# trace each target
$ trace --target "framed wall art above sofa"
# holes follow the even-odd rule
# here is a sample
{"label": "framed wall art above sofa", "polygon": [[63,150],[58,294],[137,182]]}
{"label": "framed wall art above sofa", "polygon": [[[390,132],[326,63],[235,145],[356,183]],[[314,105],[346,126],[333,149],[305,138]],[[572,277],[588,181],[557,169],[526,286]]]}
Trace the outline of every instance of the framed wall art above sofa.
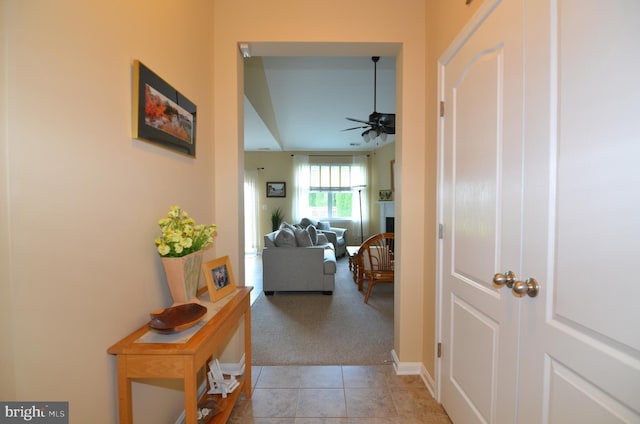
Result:
{"label": "framed wall art above sofa", "polygon": [[277,197],[286,198],[286,182],[266,182],[266,197]]}

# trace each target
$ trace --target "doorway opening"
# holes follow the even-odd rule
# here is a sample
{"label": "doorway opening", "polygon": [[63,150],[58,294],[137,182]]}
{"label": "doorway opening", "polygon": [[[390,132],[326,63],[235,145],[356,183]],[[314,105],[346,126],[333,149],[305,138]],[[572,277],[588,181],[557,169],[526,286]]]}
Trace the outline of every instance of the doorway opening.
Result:
{"label": "doorway opening", "polygon": [[[245,273],[248,282],[254,280],[256,300],[261,291],[261,262],[262,236],[271,230],[269,217],[272,210],[277,205],[283,205],[286,210],[292,210],[290,190],[293,190],[293,181],[287,178],[287,198],[275,200],[265,198],[264,188],[265,182],[269,181],[269,175],[278,164],[251,163],[247,159],[247,149],[245,148],[244,200],[245,204]],[[354,44],[292,43],[254,43],[250,47],[253,56],[265,57],[289,55],[293,56],[314,58],[335,57],[360,57],[370,66],[370,56],[384,56],[388,59],[393,59],[394,72],[396,67],[397,57],[400,48],[399,44],[358,43]],[[259,117],[263,123],[263,129],[271,140],[272,148],[259,151],[267,157],[276,157],[278,152],[290,154],[291,151],[283,147],[281,131],[275,121],[276,110],[256,112],[259,107],[253,106],[245,94],[244,102],[245,107],[243,119]],[[347,116],[359,116],[370,112],[372,91],[373,74],[364,78],[368,96],[362,108],[345,113],[342,118],[344,130],[354,123],[346,120]],[[385,229],[378,231],[378,208],[377,204],[378,194],[374,190],[392,188],[370,185],[369,197],[373,199],[369,207],[372,212],[370,233],[384,232]],[[267,83],[264,73],[256,75],[255,69],[245,66],[242,77],[245,82],[245,91],[257,83]],[[357,148],[346,143],[346,151],[331,151],[326,154],[360,154],[374,151],[375,144],[362,144]],[[354,230],[347,242],[350,245],[360,245],[360,234]],[[395,73],[394,73],[393,88],[394,111],[401,90],[396,91]],[[308,146],[307,150],[312,152],[316,149],[322,153],[327,150],[322,146]],[[254,135],[253,130],[245,127],[245,139]],[[263,81],[248,81],[248,73]],[[396,141],[392,158],[393,159],[398,148]],[[384,170],[386,178],[388,174],[388,161]],[[382,93],[378,91],[378,103],[380,104]],[[285,178],[278,177],[273,181],[281,181]],[[342,135],[337,129],[336,136]],[[347,262],[348,258],[343,258],[342,261]],[[308,130],[313,132],[313,125]],[[388,350],[394,349],[392,344]],[[308,102],[314,102],[314,97]],[[385,106],[379,106],[380,111]],[[295,75],[289,77],[296,79]]]}

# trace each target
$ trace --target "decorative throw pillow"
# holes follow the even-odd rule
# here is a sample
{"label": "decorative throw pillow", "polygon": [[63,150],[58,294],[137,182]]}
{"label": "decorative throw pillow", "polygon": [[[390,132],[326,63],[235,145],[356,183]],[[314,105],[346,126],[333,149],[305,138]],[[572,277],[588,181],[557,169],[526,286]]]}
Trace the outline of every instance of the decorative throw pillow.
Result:
{"label": "decorative throw pillow", "polygon": [[280,226],[280,229],[284,229],[285,228],[289,229],[293,232],[294,231],[296,227],[293,225],[286,222],[282,222]]}
{"label": "decorative throw pillow", "polygon": [[264,236],[264,246],[268,248],[271,247],[277,247],[275,244],[275,234],[272,235],[270,234]]}
{"label": "decorative throw pillow", "polygon": [[295,232],[295,237],[297,244],[297,246],[302,247],[309,247],[313,245],[312,242],[309,232],[305,229],[296,229]]}
{"label": "decorative throw pillow", "polygon": [[321,246],[325,246],[325,249],[328,248],[335,250],[335,249],[332,242],[331,244],[324,233],[318,233],[317,235],[318,241],[317,245]]}
{"label": "decorative throw pillow", "polygon": [[296,247],[296,239],[293,231],[287,228],[283,228],[278,231],[275,239],[275,243],[277,247]]}
{"label": "decorative throw pillow", "polygon": [[308,231],[311,241],[313,245],[317,245],[318,243],[317,231],[315,227],[312,225],[308,225],[310,226],[306,227],[306,231]]}
{"label": "decorative throw pillow", "polygon": [[318,222],[316,227],[317,227],[318,230],[330,230],[330,225],[328,221],[322,221]]}
{"label": "decorative throw pillow", "polygon": [[310,225],[317,226],[317,221],[307,218],[302,218],[300,222],[300,225],[304,228],[308,227]]}

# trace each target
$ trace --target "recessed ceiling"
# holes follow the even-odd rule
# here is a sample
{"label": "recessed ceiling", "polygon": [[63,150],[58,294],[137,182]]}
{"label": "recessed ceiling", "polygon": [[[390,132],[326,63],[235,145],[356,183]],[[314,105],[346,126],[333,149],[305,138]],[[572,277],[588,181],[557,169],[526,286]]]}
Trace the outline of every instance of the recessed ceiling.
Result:
{"label": "recessed ceiling", "polygon": [[[361,135],[363,130],[342,131],[359,125],[345,118],[348,117],[365,120],[373,112],[374,94],[374,66],[370,56],[264,56],[245,59],[245,151],[269,150],[274,151],[351,151],[373,150],[383,144],[393,142],[395,135],[387,135],[385,142],[379,139],[366,143]],[[377,65],[377,88],[376,111],[386,113],[395,113],[396,89],[395,56],[382,56]]]}

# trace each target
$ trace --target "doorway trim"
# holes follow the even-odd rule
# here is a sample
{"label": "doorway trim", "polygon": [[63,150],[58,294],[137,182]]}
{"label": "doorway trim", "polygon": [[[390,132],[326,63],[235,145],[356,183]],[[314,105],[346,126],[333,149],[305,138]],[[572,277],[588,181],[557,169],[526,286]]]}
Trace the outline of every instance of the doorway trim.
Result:
{"label": "doorway trim", "polygon": [[[263,57],[269,56],[391,56],[396,58],[396,105],[401,105],[402,95],[402,80],[398,78],[397,70],[401,68],[402,54],[402,43],[355,43],[351,42],[339,43],[305,42],[250,42],[251,55]],[[421,362],[401,362],[396,351],[400,334],[395,334],[394,339],[394,347],[391,353],[396,373],[408,375],[421,375],[429,390],[433,393],[433,381],[424,371]],[[398,159],[402,141],[402,120],[400,116],[396,130],[395,153],[398,177],[395,179],[396,207],[398,211],[402,210],[402,196],[397,194],[402,192],[401,163]],[[245,73],[244,64],[240,56],[240,64],[238,72],[238,81],[243,85]],[[394,328],[398,330],[399,311],[397,300],[394,310]],[[240,269],[244,271],[244,245],[240,256]],[[238,92],[241,97],[238,101],[240,105],[244,105],[244,88]],[[399,285],[394,284],[394,298],[399,298]],[[240,108],[239,122],[244,122],[244,108]],[[244,132],[239,140],[244,156]],[[244,217],[244,201],[240,215]],[[395,273],[401,273],[401,264]],[[243,188],[242,199],[244,199],[244,183]],[[238,41],[238,45],[247,43]],[[240,170],[244,176],[244,167]],[[400,239],[402,234],[398,234]],[[242,225],[244,232],[244,223]]]}

